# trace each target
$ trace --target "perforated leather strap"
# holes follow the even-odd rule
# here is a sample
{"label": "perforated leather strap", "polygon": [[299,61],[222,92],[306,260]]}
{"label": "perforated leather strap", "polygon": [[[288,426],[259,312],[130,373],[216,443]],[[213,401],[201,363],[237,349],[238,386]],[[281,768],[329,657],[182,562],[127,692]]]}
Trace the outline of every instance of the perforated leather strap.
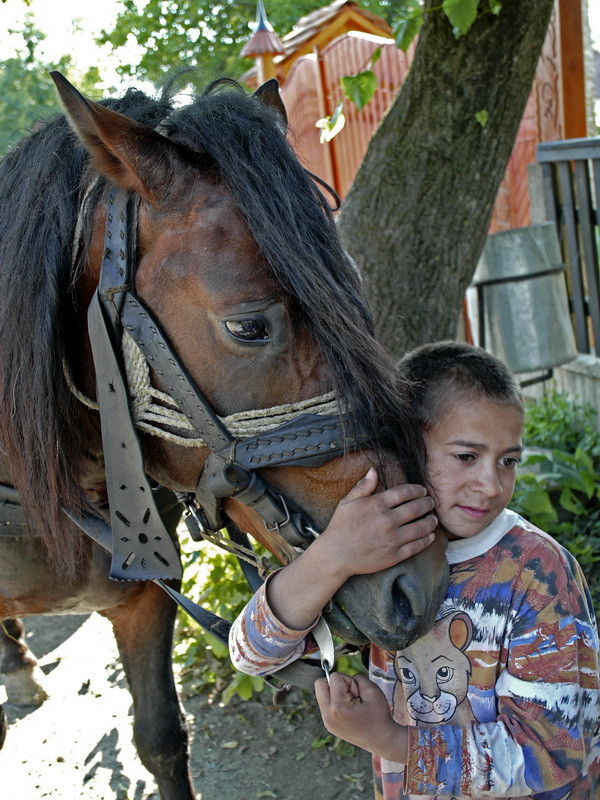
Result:
{"label": "perforated leather strap", "polygon": [[145,474],[141,448],[130,413],[126,383],[109,337],[98,297],[96,292],[88,312],[88,324],[96,372],[96,391],[101,414],[102,437],[113,538],[110,577],[121,580],[145,580],[157,578],[180,578],[182,573],[178,551],[165,528],[155,503],[151,487]]}
{"label": "perforated leather strap", "polygon": [[[161,579],[153,580],[201,626],[228,647],[228,640],[231,623],[191,600]],[[278,671],[273,682],[273,676],[267,678],[268,682],[277,686],[291,684],[311,691],[315,681],[325,674],[317,663],[304,660],[299,660]],[[112,532],[110,527],[101,519],[88,513],[84,512],[79,515],[68,514],[72,521],[103,548],[110,553],[112,545]]]}

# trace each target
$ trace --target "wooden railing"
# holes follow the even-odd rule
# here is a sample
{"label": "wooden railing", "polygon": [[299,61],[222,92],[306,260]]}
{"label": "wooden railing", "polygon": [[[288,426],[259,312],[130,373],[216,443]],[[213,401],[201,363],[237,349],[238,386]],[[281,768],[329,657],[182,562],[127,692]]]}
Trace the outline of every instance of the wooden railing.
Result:
{"label": "wooden railing", "polygon": [[600,247],[600,138],[585,138],[542,143],[537,146],[537,160],[542,166],[546,218],[555,222],[559,235],[563,257],[567,266],[569,297],[578,352],[600,356],[600,264],[598,258]]}

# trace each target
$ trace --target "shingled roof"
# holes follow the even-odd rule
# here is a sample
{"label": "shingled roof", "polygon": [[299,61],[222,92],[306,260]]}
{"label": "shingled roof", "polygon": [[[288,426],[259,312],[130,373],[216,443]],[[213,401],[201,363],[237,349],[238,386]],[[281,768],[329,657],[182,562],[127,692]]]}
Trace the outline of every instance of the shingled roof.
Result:
{"label": "shingled roof", "polygon": [[[342,33],[352,30],[388,37],[392,37],[392,30],[386,22],[375,14],[364,9],[354,0],[332,0],[334,1],[298,19],[292,30],[280,39],[283,51],[270,50],[269,53],[279,53],[272,58],[280,82],[284,80],[295,59],[304,54],[312,52],[314,48],[319,50]],[[248,85],[256,85],[256,67],[252,67],[241,77]],[[255,55],[251,37],[242,50],[242,54],[249,57]],[[268,51],[262,50],[258,55]]]}
{"label": "shingled roof", "polygon": [[352,0],[334,0],[333,2],[298,19],[297,23],[290,32],[282,37],[282,41],[286,57],[292,54],[303,43],[314,36],[316,32],[323,28],[345,8],[353,8],[363,17],[371,21],[376,25],[385,29],[391,34],[391,30],[381,18],[375,14],[360,7],[360,5]]}

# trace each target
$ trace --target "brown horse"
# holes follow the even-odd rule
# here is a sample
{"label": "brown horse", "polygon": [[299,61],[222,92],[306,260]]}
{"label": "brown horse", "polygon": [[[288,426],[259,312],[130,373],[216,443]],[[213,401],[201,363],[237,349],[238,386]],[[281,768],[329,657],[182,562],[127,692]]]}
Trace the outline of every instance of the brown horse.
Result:
{"label": "brown horse", "polygon": [[[294,556],[298,542],[326,525],[338,501],[374,462],[389,482],[423,481],[420,440],[384,349],[377,343],[356,270],[340,245],[330,209],[311,176],[299,164],[285,139],[285,115],[274,80],[249,97],[230,82],[220,82],[185,107],[175,108],[166,93],[157,101],[133,90],[120,99],[94,103],[81,96],[61,75],[54,74],[65,112],[27,137],[5,159],[0,170],[0,406],[1,484],[18,492],[30,536],[0,535],[0,618],[98,611],[111,621],[134,702],[134,739],[143,764],[155,776],[162,800],[186,800],[195,797],[187,767],[187,735],[175,692],[170,659],[175,604],[152,577],[177,586],[177,566],[159,533],[151,571],[147,533],[129,535],[129,510],[142,495],[157,492],[159,516],[172,537],[181,511],[174,497],[184,498],[214,523],[235,522],[284,563]],[[404,647],[431,627],[448,576],[442,545],[438,542],[414,558],[377,576],[356,576],[341,590],[330,616],[333,626],[352,642],[371,640],[392,650]],[[271,448],[306,411],[308,422],[289,436],[307,439],[301,455],[261,450],[260,470],[250,465],[253,448],[267,446],[244,426],[263,425]],[[115,548],[125,547],[126,556],[117,558],[73,525],[71,519],[93,519],[106,529],[110,513]],[[123,380],[125,395],[106,412],[115,381],[104,378],[106,363],[98,361],[98,329],[109,343],[108,363]],[[101,268],[116,252],[116,261],[133,257],[132,273],[102,289]],[[19,640],[18,623],[10,621],[13,640],[4,671],[32,670]],[[179,372],[172,381],[147,349],[153,335]],[[141,465],[131,486],[116,474],[133,468],[138,447]],[[119,198],[137,213],[114,226]],[[314,429],[326,430],[333,418],[334,438],[313,440]],[[204,494],[221,480],[229,485],[214,501]],[[287,542],[282,534],[295,519],[297,526]],[[125,314],[139,312],[140,328]],[[312,454],[330,448],[329,460]],[[137,431],[127,440],[128,419]],[[149,503],[140,524],[152,516]],[[19,507],[8,503],[16,519]]]}

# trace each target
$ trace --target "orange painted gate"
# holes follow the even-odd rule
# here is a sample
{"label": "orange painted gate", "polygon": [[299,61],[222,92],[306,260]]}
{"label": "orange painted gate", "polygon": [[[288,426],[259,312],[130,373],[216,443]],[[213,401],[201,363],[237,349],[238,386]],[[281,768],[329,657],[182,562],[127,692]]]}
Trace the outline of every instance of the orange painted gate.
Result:
{"label": "orange painted gate", "polygon": [[[413,49],[407,55],[397,48],[393,40],[351,31],[335,39],[319,52],[299,57],[290,70],[281,91],[289,115],[292,142],[304,164],[312,171],[333,186],[342,198],[346,195],[366,151],[372,133],[401,86],[410,65]],[[490,230],[494,232],[530,225],[530,207],[528,189],[528,165],[534,162],[537,143],[564,138],[559,88],[560,76],[560,57],[558,45],[558,17],[554,13],[538,65],[535,79],[506,172],[498,193]],[[331,114],[343,96],[339,81],[342,76],[355,74],[364,70],[377,46],[383,51],[373,68],[378,80],[378,87],[372,100],[360,113],[350,101],[345,103],[346,126],[328,143],[321,144],[315,121]]]}

